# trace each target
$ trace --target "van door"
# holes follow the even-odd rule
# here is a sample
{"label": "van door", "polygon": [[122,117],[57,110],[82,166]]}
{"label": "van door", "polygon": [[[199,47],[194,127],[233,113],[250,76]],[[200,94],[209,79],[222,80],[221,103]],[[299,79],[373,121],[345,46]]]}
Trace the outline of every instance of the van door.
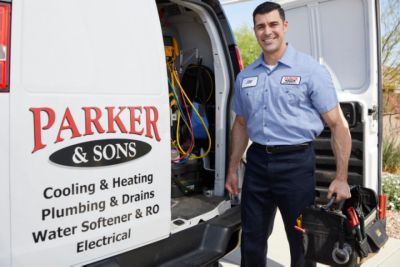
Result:
{"label": "van door", "polygon": [[12,16],[12,60],[10,98],[10,150],[11,254],[13,266],[40,266],[79,265],[123,252],[163,238],[169,235],[171,214],[170,207],[170,141],[168,96],[163,42],[155,1],[142,1],[139,7],[136,1],[123,0],[115,2],[103,0],[82,2],[77,0],[59,1],[46,0],[34,1],[13,1]]}
{"label": "van door", "polygon": [[[349,123],[352,139],[352,150],[349,165],[349,184],[360,184],[380,192],[380,103],[381,94],[380,79],[380,53],[378,27],[378,1],[356,0],[331,0],[325,1],[305,0],[295,1],[282,1],[282,5],[286,11],[289,28],[287,35],[287,40],[300,50],[311,55],[327,67],[333,78],[334,82],[344,114]],[[335,162],[330,146],[330,131],[326,128],[315,143],[317,159],[317,168],[316,172],[318,189],[322,196],[334,175],[335,169]]]}

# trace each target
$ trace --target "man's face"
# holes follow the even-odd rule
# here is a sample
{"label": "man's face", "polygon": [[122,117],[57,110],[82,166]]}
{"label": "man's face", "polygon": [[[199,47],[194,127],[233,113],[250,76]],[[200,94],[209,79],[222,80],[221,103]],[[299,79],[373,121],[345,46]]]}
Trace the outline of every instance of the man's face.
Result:
{"label": "man's face", "polygon": [[286,44],[284,35],[287,30],[288,26],[288,22],[282,20],[277,9],[265,14],[257,14],[254,19],[255,23],[254,30],[256,38],[264,53],[265,54],[272,54],[278,51],[283,48]]}

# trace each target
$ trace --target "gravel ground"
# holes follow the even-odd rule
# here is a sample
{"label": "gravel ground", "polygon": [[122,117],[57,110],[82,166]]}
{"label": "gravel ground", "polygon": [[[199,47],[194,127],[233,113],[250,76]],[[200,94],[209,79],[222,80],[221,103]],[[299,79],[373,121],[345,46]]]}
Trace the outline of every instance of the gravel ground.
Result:
{"label": "gravel ground", "polygon": [[387,232],[389,236],[390,237],[398,239],[400,239],[400,212],[398,211],[389,211],[389,209],[386,213],[387,217]]}

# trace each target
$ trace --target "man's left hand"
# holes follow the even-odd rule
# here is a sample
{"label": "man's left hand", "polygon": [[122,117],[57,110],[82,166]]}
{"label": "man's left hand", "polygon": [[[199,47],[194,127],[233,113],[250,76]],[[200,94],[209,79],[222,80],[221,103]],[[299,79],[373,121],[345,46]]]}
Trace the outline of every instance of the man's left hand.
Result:
{"label": "man's left hand", "polygon": [[350,188],[348,182],[347,184],[347,180],[336,178],[331,182],[331,183],[328,189],[328,194],[327,196],[330,200],[334,192],[335,193],[337,194],[336,198],[336,202],[340,202],[347,199],[351,197]]}

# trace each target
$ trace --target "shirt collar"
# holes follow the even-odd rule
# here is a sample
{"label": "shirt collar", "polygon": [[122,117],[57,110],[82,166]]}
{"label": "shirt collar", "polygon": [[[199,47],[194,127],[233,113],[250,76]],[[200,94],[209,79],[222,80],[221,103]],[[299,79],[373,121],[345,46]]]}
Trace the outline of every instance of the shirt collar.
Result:
{"label": "shirt collar", "polygon": [[255,60],[254,65],[253,64],[254,69],[260,66],[261,65],[265,65],[264,61],[263,60],[263,53],[261,52],[260,56]]}
{"label": "shirt collar", "polygon": [[[291,67],[294,65],[295,61],[295,57],[296,51],[291,44],[287,44],[287,47],[282,58],[278,61],[278,65],[280,63],[285,65],[289,67]],[[256,60],[254,66],[255,69],[261,65],[266,66],[264,59],[263,53],[262,51],[260,55]]]}

